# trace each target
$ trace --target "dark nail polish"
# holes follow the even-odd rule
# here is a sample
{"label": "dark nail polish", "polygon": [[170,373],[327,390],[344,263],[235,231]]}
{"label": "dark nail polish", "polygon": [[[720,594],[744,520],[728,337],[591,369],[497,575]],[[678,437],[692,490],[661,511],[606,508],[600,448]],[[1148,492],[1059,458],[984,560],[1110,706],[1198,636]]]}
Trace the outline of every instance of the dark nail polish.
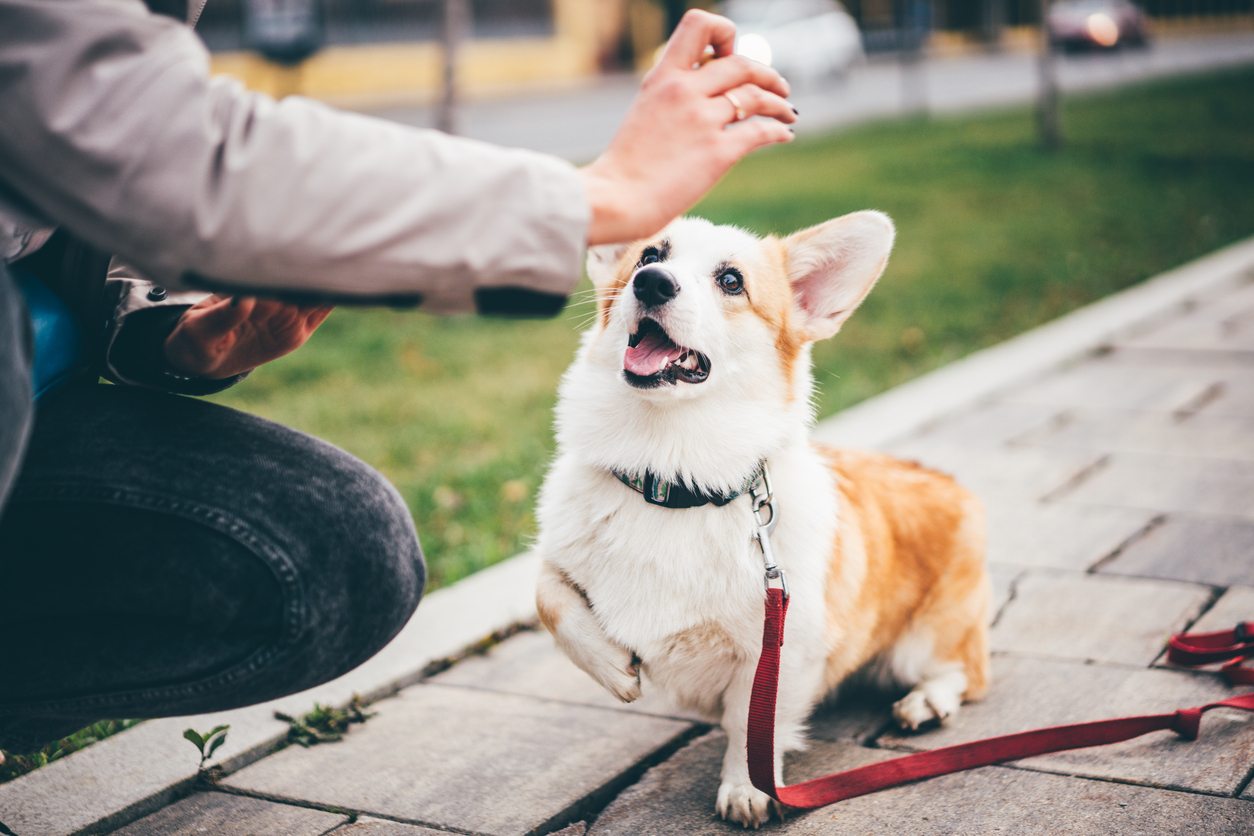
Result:
{"label": "dark nail polish", "polygon": [[799,116],[799,112],[796,107],[792,107],[792,111],[794,114]]}

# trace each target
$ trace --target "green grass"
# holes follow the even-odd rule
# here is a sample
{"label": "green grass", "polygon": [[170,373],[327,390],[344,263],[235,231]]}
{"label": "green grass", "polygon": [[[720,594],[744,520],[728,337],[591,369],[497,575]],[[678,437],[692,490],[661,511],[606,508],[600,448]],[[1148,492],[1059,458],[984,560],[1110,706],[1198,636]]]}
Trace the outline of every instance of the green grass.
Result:
{"label": "green grass", "polygon": [[[1066,148],[1054,156],[1038,150],[1029,109],[977,116],[874,124],[760,153],[740,164],[695,213],[762,232],[787,232],[857,209],[878,208],[892,215],[898,226],[897,247],[882,282],[841,334],[815,351],[824,415],[1254,232],[1254,70],[1248,69],[1066,100]],[[550,424],[557,380],[573,355],[587,305],[573,304],[561,318],[543,323],[451,318],[381,310],[339,310],[303,350],[259,370],[246,383],[213,398],[323,437],[373,464],[398,486],[415,516],[436,587],[520,551],[533,531],[532,504],[553,446]]]}
{"label": "green grass", "polygon": [[69,755],[98,741],[138,724],[141,720],[106,720],[94,724],[68,737],[44,747],[34,752],[18,755],[7,755],[4,763],[0,765],[0,783],[4,783]]}

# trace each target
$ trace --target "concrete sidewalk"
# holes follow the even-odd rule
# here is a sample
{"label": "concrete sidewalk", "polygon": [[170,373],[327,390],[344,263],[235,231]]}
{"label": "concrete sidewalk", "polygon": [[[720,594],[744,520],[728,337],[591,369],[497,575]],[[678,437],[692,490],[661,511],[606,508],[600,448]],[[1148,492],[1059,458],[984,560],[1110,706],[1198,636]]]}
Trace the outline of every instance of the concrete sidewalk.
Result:
{"label": "concrete sidewalk", "polygon": [[[1160,657],[1165,637],[1180,629],[1220,629],[1254,617],[1254,241],[1250,239],[907,384],[826,421],[815,432],[823,440],[882,448],[952,472],[985,498],[990,516],[989,560],[996,588],[992,690],[943,728],[906,737],[891,730],[886,699],[838,706],[814,717],[811,750],[786,762],[789,783],[913,751],[1046,725],[1172,710],[1236,694],[1213,673],[1172,670]],[[436,834],[728,834],[738,831],[713,817],[723,733],[671,709],[655,694],[623,707],[558,654],[543,631],[524,630],[429,677],[430,666],[504,626],[531,620],[536,559],[526,554],[430,596],[406,631],[377,658],[338,682],[275,703],[208,717],[151,721],[0,788],[0,820],[19,836],[214,834],[218,836],[432,836]],[[1122,744],[983,768],[859,798],[767,826],[785,833],[1254,834],[1254,716],[1212,712],[1193,744],[1162,732]],[[270,752],[287,728],[272,712],[303,713],[315,703],[343,705],[355,692],[374,700],[375,716],[338,743]],[[230,740],[214,760],[227,774],[216,790],[193,786],[197,757],[180,732],[230,722]]]}

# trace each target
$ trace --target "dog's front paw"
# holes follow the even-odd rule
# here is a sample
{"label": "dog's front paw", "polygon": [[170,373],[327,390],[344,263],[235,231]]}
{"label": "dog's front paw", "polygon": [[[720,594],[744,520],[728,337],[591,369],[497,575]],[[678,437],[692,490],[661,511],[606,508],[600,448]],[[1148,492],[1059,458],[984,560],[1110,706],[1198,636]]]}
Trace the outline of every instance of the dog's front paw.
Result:
{"label": "dog's front paw", "polygon": [[633,702],[641,696],[642,691],[638,664],[629,652],[625,665],[620,658],[618,666],[606,665],[598,665],[594,677],[619,700],[625,703]]}
{"label": "dog's front paw", "polygon": [[540,619],[553,635],[560,649],[578,666],[621,701],[631,702],[641,697],[640,664],[634,653],[610,639],[592,611],[586,594],[559,570],[546,562],[542,566],[537,592],[537,608]]}
{"label": "dog's front paw", "polygon": [[722,782],[719,790],[716,807],[718,814],[725,820],[731,820],[744,826],[756,829],[770,819],[772,809],[782,821],[784,815],[778,802],[749,783]]}
{"label": "dog's front paw", "polygon": [[893,717],[897,724],[904,729],[915,731],[927,724],[934,722],[943,722],[956,713],[961,703],[961,697],[946,688],[929,688],[921,684],[893,705]]}

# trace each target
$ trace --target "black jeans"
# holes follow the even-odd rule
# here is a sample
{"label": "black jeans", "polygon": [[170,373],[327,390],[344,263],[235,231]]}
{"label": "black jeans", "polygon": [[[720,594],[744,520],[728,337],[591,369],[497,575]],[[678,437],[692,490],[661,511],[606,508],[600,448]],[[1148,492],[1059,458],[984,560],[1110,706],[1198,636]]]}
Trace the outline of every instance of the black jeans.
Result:
{"label": "black jeans", "polygon": [[0,271],[0,369],[0,500],[12,489],[0,513],[0,749],[25,752],[100,719],[172,716],[236,708],[303,690],[346,672],[372,656],[398,632],[418,605],[426,571],[409,512],[394,488],[365,464],[326,443],[265,420],[195,399],[102,384],[71,389],[39,403],[28,441],[20,427],[30,407],[28,368],[11,283]]}

